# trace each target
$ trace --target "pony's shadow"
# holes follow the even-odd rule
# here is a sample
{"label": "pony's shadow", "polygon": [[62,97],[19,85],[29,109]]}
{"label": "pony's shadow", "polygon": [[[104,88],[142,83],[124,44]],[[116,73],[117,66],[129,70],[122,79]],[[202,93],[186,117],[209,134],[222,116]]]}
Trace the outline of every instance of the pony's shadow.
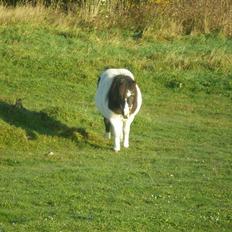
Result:
{"label": "pony's shadow", "polygon": [[29,110],[20,105],[15,104],[15,105],[0,101],[0,116],[3,120],[9,124],[23,129],[26,133],[28,140],[33,140],[37,139],[39,133],[41,135],[56,136],[66,138],[74,141],[79,144],[83,143],[87,143],[95,147],[97,145],[93,145],[89,139],[89,135],[86,129],[82,127],[69,127],[63,123],[48,115],[48,113],[41,111],[38,112]]}

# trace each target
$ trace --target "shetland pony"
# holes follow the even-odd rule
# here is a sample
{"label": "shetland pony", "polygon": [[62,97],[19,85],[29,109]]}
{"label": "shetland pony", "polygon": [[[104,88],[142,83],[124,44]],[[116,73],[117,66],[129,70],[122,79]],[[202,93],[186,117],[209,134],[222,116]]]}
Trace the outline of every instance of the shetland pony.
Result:
{"label": "shetland pony", "polygon": [[111,128],[114,135],[114,149],[116,152],[120,151],[120,142],[123,141],[123,146],[128,149],[129,145],[129,140],[130,126],[136,115],[139,111],[142,104],[142,97],[141,92],[136,82],[135,82],[133,74],[129,70],[125,69],[107,69],[99,76],[97,90],[95,99],[98,110],[100,111],[104,118],[105,129],[107,138],[111,138]]}

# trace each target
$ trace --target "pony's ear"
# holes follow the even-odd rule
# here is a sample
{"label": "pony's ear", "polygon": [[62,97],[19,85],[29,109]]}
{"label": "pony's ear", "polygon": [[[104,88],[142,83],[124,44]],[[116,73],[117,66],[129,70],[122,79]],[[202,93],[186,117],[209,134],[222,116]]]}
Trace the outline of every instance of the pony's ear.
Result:
{"label": "pony's ear", "polygon": [[133,79],[131,83],[134,85],[136,85],[136,81],[134,80]]}

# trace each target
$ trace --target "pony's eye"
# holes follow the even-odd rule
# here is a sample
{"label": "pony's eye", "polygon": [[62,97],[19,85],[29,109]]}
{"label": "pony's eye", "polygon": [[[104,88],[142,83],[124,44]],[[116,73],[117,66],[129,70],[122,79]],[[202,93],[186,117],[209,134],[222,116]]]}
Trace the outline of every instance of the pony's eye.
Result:
{"label": "pony's eye", "polygon": [[131,97],[127,98],[127,102],[129,106],[133,104],[134,98],[133,96],[129,96]]}

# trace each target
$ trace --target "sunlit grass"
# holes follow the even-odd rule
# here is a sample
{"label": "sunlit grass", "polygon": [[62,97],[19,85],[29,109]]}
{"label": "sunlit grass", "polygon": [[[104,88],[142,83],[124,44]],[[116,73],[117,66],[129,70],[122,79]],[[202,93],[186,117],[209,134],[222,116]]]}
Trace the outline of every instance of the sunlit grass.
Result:
{"label": "sunlit grass", "polygon": [[[73,29],[60,25],[46,24],[19,23],[15,21],[0,25],[0,210],[0,231],[162,231],[230,231],[231,223],[231,148],[232,127],[231,118],[231,40],[223,37],[203,36],[189,36],[168,40],[145,36],[138,40],[133,37],[133,32],[114,28],[109,31],[94,30],[79,28]],[[104,140],[102,119],[94,106],[94,98],[98,76],[105,66],[128,67],[134,74],[143,94],[143,106],[131,129],[131,147],[116,154],[112,151],[112,142]],[[16,100],[22,98],[22,107],[15,106]]]}

